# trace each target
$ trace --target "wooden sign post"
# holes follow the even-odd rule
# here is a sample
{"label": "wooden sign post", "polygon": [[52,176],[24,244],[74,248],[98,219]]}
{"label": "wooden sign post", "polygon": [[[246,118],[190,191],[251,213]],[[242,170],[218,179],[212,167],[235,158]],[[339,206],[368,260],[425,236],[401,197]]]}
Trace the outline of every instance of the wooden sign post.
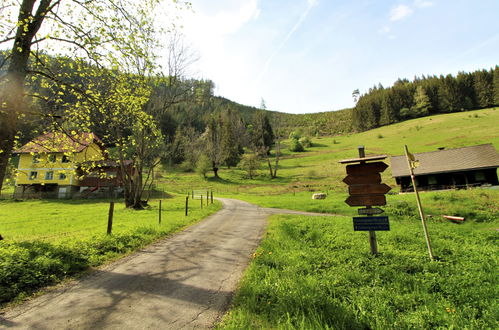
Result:
{"label": "wooden sign post", "polygon": [[365,217],[353,217],[354,231],[368,231],[371,251],[374,255],[378,253],[376,235],[375,231],[385,231],[389,230],[389,222],[387,216],[382,216],[374,217],[373,215],[385,212],[379,208],[372,207],[386,205],[386,199],[385,194],[392,188],[381,182],[381,173],[389,166],[379,160],[385,159],[387,155],[365,157],[365,151],[363,146],[358,147],[359,158],[343,160],[339,163],[346,164],[351,164],[346,166],[347,175],[342,181],[348,185],[349,197],[344,201],[350,206],[365,206],[357,211],[359,215],[368,215]]}

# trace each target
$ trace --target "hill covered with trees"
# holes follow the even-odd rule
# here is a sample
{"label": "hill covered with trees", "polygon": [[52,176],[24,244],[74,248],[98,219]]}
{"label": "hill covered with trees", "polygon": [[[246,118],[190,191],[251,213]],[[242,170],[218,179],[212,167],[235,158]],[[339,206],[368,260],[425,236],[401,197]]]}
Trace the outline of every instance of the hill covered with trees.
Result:
{"label": "hill covered with trees", "polygon": [[359,95],[358,90],[354,91],[354,97],[358,97],[358,101],[352,113],[352,125],[355,130],[362,131],[410,119],[434,114],[454,112],[485,108],[499,105],[499,65],[487,70],[483,69],[468,73],[460,72],[455,76],[449,74],[445,76],[427,76],[417,77],[411,81],[404,79],[398,79],[391,88],[385,88],[380,84],[370,89],[367,93]]}

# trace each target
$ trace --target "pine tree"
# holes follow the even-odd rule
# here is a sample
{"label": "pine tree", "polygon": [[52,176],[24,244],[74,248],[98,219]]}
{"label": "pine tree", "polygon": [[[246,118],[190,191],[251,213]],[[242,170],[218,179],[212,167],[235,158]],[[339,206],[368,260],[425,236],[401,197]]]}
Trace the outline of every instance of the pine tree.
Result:
{"label": "pine tree", "polygon": [[430,99],[426,93],[425,89],[421,86],[418,86],[414,95],[414,99],[415,105],[414,107],[416,111],[415,115],[418,117],[428,115],[430,112],[431,106]]}
{"label": "pine tree", "polygon": [[494,105],[499,106],[499,66],[496,65],[493,72],[493,93]]}
{"label": "pine tree", "polygon": [[481,70],[474,72],[474,86],[477,103],[478,107],[483,108],[491,106],[494,102],[493,95],[493,78],[492,71]]}

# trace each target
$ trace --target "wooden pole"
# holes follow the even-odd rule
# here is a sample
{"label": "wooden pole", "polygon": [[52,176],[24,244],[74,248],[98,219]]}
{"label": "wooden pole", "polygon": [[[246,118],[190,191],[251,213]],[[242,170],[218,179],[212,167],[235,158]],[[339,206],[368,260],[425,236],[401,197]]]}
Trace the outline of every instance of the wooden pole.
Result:
{"label": "wooden pole", "polygon": [[110,202],[108,217],[107,235],[108,234],[109,236],[112,232],[113,219],[114,207],[114,202]]}
{"label": "wooden pole", "polygon": [[158,221],[159,219],[159,224],[161,224],[161,220],[162,204],[162,200],[159,200],[159,212],[158,217],[159,217]]}
{"label": "wooden pole", "polygon": [[416,186],[415,177],[411,163],[408,149],[406,144],[405,146],[405,153],[410,174],[414,190],[416,197],[418,208],[421,219],[424,232],[427,245],[430,258],[433,262],[434,258],[434,257],[431,245],[430,237],[428,231],[426,222],[425,217],[419,195],[418,191]]}
{"label": "wooden pole", "polygon": [[[371,252],[374,255],[378,254],[377,241],[376,236],[376,232],[374,231],[369,231],[369,240]],[[365,158],[365,150],[364,146],[358,146],[358,150],[359,158]],[[365,161],[361,161],[360,163],[365,165]],[[365,207],[369,209],[373,207],[367,206]]]}
{"label": "wooden pole", "polygon": [[201,196],[200,201],[201,210],[203,207],[203,196],[201,193],[200,198]]}
{"label": "wooden pole", "polygon": [[188,207],[189,195],[186,196],[185,212],[185,216],[188,216]]}
{"label": "wooden pole", "polygon": [[213,204],[213,191],[211,191],[211,204]]}

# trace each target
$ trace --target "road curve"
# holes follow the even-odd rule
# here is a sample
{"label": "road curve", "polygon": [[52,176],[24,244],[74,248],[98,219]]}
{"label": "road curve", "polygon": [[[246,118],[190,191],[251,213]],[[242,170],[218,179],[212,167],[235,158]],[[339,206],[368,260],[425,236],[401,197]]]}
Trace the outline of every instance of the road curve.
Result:
{"label": "road curve", "polygon": [[321,215],[310,213],[263,208],[242,201],[230,199],[220,199],[223,203],[222,210],[180,233],[152,245],[69,284],[59,286],[45,294],[0,314],[0,327],[18,329],[176,329],[209,328],[223,315],[240,278],[260,240],[265,229],[267,217],[272,214],[281,213]]}

